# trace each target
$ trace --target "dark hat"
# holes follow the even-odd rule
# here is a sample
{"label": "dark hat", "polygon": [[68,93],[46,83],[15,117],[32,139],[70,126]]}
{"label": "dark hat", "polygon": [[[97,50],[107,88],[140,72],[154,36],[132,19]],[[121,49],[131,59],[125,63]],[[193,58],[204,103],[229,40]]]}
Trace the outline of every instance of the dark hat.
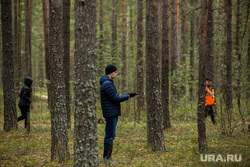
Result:
{"label": "dark hat", "polygon": [[208,77],[207,79],[206,77],[206,81],[212,81],[212,79]]}
{"label": "dark hat", "polygon": [[117,70],[117,68],[113,65],[112,64],[108,65],[105,69],[106,75],[107,75]]}

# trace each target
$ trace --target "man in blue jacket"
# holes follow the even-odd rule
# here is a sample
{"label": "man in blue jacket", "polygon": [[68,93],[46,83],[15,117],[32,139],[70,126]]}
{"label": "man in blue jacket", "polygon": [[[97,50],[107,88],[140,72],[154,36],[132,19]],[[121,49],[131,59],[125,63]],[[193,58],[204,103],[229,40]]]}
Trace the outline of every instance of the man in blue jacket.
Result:
{"label": "man in blue jacket", "polygon": [[112,151],[113,147],[113,141],[115,137],[115,131],[118,120],[118,116],[122,115],[121,114],[121,109],[120,102],[126,101],[127,100],[131,97],[133,97],[138,94],[134,93],[130,93],[121,95],[119,95],[113,82],[113,79],[115,79],[117,75],[117,68],[113,65],[109,65],[105,68],[106,76],[102,76],[100,80],[101,87],[100,91],[101,95],[101,104],[103,116],[105,118],[106,124],[105,132],[104,145],[104,152],[103,156],[104,160],[110,160],[110,163],[114,163],[111,158]]}

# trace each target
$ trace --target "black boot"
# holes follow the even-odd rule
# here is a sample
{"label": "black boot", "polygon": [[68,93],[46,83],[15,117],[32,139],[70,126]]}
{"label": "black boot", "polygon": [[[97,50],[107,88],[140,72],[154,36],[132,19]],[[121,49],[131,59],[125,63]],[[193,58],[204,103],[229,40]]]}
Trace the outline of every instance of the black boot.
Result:
{"label": "black boot", "polygon": [[107,148],[104,148],[104,154],[103,155],[104,163],[112,164],[116,164],[115,163],[112,159],[111,157],[112,153],[113,146],[111,146]]}
{"label": "black boot", "polygon": [[111,146],[108,151],[108,159],[112,160],[111,156],[112,154],[113,146]]}
{"label": "black boot", "polygon": [[108,156],[109,148],[105,147],[104,148],[103,159],[108,159]]}

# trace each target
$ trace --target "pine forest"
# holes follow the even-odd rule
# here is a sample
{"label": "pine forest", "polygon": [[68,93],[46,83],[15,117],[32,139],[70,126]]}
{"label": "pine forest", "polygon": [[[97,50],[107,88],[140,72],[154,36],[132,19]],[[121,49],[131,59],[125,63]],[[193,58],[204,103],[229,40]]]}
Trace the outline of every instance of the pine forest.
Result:
{"label": "pine forest", "polygon": [[250,51],[250,0],[244,0],[1,0],[0,41],[0,166],[87,166],[91,167],[104,166],[160,166],[250,166],[249,150],[250,124]]}

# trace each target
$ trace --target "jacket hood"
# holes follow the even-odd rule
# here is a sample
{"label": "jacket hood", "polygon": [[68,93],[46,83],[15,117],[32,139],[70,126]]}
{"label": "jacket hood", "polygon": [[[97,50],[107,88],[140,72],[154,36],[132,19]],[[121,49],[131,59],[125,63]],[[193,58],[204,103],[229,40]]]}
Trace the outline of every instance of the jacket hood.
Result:
{"label": "jacket hood", "polygon": [[102,76],[100,79],[100,83],[102,86],[102,83],[108,80],[112,82],[113,84],[113,80],[111,79],[107,76]]}
{"label": "jacket hood", "polygon": [[24,81],[24,84],[28,86],[29,87],[32,85],[33,81],[34,80],[30,77],[26,77]]}

